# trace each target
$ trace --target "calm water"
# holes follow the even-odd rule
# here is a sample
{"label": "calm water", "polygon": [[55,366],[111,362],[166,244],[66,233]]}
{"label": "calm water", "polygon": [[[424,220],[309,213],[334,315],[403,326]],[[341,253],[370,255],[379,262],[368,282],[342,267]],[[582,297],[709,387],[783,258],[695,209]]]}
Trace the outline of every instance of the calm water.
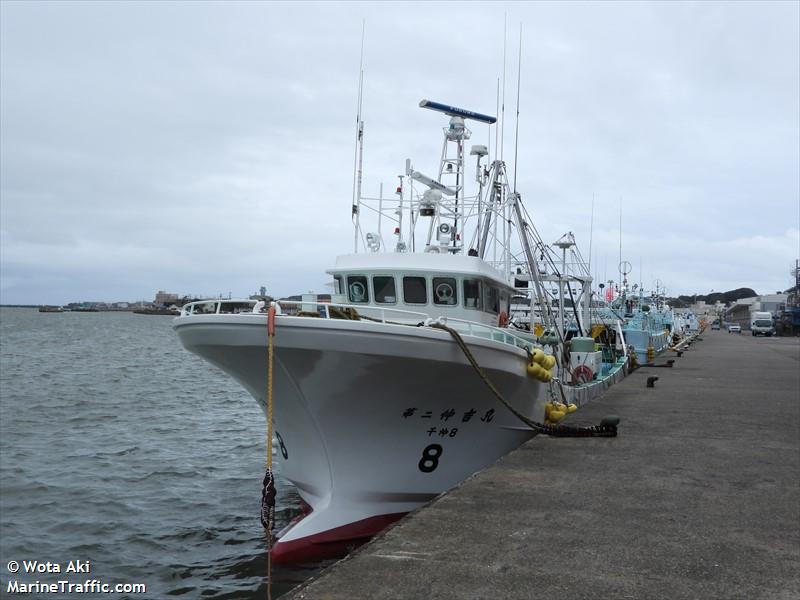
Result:
{"label": "calm water", "polygon": [[[147,595],[83,594],[86,598],[265,598],[266,588],[266,540],[258,518],[265,459],[265,418],[249,395],[230,379],[183,349],[172,331],[170,317],[135,315],[131,313],[40,313],[32,309],[1,308],[0,319],[0,597],[7,597],[8,561],[37,560],[66,564],[71,560],[90,560],[91,574],[17,574],[16,580],[41,582],[101,580],[105,583],[146,583]],[[299,499],[289,484],[278,478],[278,528],[299,513]],[[283,593],[320,570],[318,566],[307,569],[275,569],[273,596]]]}

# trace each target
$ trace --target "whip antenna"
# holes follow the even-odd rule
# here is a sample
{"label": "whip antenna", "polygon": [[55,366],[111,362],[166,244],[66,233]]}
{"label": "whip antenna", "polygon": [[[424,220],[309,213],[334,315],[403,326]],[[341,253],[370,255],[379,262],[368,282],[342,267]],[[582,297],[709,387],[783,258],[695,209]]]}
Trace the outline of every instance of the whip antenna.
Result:
{"label": "whip antenna", "polygon": [[520,24],[519,43],[518,70],[517,98],[516,107],[515,141],[514,170],[514,192],[516,193],[517,189],[516,185],[517,177],[518,138],[519,124],[519,115],[520,113],[519,108],[520,94],[521,72],[522,42],[522,24]]}
{"label": "whip antenna", "polygon": [[620,265],[622,262],[622,199],[620,196],[619,203],[619,257]]}
{"label": "whip antenna", "polygon": [[500,138],[500,159],[502,162],[504,155],[504,126],[505,120],[504,116],[505,100],[506,64],[506,47],[507,43],[506,22],[507,16],[504,12],[504,26],[503,49],[503,62],[502,85],[501,117]]}
{"label": "whip antenna", "polygon": [[496,161],[498,157],[499,139],[499,133],[502,126],[502,115],[500,111],[500,79],[498,76],[496,86],[496,114],[500,115],[501,121],[501,126],[495,128],[495,139],[494,154],[494,158]]}
{"label": "whip antenna", "polygon": [[365,27],[365,18],[362,22],[362,29],[359,74],[359,83],[357,107],[357,117],[356,144],[354,152],[354,168],[353,191],[351,219],[353,220],[354,228],[354,252],[358,252],[358,238],[360,226],[360,212],[359,208],[361,197],[362,169],[363,159],[363,140],[364,124],[361,117],[363,93],[363,78],[364,74],[363,67]]}
{"label": "whip antenna", "polygon": [[589,247],[589,256],[588,269],[591,275],[592,255],[593,228],[594,213],[595,201],[595,193],[593,192],[591,208],[590,226]]}

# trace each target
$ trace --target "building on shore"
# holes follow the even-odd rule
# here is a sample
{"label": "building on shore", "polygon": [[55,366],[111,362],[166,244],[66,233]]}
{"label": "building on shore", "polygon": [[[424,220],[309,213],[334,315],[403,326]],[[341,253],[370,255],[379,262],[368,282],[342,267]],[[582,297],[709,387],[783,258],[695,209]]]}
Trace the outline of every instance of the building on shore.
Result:
{"label": "building on shore", "polygon": [[159,290],[156,294],[153,303],[156,306],[169,306],[178,303],[179,299],[178,294],[169,293],[162,290]]}
{"label": "building on shore", "polygon": [[739,324],[743,331],[749,331],[751,326],[751,313],[756,312],[771,312],[774,320],[779,319],[781,315],[786,308],[786,303],[788,298],[788,294],[766,294],[749,298],[739,299],[726,309],[724,317],[725,321],[731,323]]}

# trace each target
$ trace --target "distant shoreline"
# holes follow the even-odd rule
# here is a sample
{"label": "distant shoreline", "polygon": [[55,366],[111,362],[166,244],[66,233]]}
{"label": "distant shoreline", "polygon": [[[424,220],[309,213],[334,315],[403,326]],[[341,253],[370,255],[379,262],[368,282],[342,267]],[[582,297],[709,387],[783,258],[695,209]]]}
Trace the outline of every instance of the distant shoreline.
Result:
{"label": "distant shoreline", "polygon": [[[9,304],[0,304],[0,308],[26,308],[37,309],[41,306],[58,306],[56,305],[31,305]],[[137,308],[97,308],[96,310],[99,312],[132,312],[135,310],[140,310]],[[64,312],[69,312],[66,308]]]}

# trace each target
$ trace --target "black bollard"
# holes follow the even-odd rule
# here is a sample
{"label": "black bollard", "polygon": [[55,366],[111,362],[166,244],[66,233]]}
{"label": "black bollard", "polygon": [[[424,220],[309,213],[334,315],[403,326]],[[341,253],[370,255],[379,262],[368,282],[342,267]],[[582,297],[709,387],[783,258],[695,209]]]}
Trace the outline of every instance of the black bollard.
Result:
{"label": "black bollard", "polygon": [[649,388],[653,388],[655,384],[655,383],[659,378],[655,376],[647,377],[647,381],[646,386]]}
{"label": "black bollard", "polygon": [[600,425],[602,427],[614,427],[618,426],[620,422],[620,418],[615,415],[608,415],[602,419]]}

